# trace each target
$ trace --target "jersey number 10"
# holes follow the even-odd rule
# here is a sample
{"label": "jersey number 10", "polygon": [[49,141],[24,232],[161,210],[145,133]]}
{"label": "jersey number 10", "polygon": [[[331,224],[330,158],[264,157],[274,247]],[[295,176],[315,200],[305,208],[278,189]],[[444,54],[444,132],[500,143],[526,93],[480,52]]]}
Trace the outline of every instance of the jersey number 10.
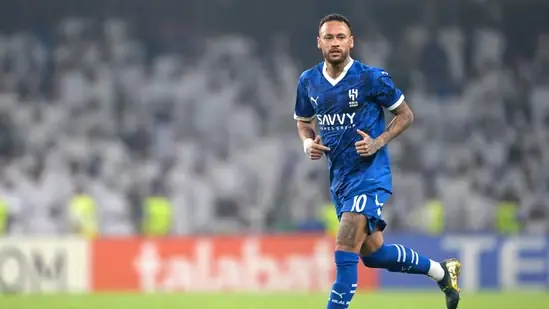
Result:
{"label": "jersey number 10", "polygon": [[[352,207],[351,212],[363,212],[366,206],[367,202],[367,196],[366,194],[362,194],[354,197],[353,203]],[[378,198],[376,194],[376,196],[375,203],[378,208],[377,211],[377,215],[381,217],[381,208],[383,205],[383,203],[378,202]]]}
{"label": "jersey number 10", "polygon": [[351,211],[354,212],[361,212],[365,209],[367,201],[367,196],[366,194],[362,194],[354,197],[353,203]]}

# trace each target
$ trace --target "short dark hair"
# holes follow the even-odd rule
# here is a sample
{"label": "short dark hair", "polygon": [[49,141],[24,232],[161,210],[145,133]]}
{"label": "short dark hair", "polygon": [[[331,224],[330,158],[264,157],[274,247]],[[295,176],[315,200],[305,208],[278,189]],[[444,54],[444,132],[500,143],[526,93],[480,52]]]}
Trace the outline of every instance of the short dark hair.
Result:
{"label": "short dark hair", "polygon": [[325,23],[333,21],[341,22],[345,23],[351,32],[352,32],[352,29],[351,24],[348,18],[340,14],[334,13],[327,15],[321,19],[320,23],[319,24],[319,30]]}

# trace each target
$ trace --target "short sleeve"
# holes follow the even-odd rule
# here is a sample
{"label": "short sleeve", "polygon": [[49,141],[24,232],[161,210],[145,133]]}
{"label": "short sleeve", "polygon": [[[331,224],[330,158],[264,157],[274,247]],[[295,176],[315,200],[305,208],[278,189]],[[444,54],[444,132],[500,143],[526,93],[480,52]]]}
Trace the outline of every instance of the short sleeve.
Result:
{"label": "short sleeve", "polygon": [[375,91],[376,97],[376,101],[382,106],[386,108],[390,111],[394,110],[403,102],[405,98],[403,92],[395,86],[393,81],[390,75],[384,70],[379,69],[373,72],[373,84]]}
{"label": "short sleeve", "polygon": [[297,89],[295,106],[294,113],[294,119],[298,120],[307,121],[311,121],[315,116],[315,111],[308,97],[305,82],[304,75],[303,73],[299,79]]}

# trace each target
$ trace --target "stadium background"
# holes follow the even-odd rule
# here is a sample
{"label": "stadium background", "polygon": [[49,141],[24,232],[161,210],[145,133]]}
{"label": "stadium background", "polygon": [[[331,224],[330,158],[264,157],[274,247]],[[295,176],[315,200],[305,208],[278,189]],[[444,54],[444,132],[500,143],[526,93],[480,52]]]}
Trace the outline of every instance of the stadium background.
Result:
{"label": "stadium background", "polygon": [[[463,261],[463,308],[540,308],[549,302],[549,80],[549,5],[547,1],[399,0],[297,1],[207,0],[197,1],[93,0],[4,0],[0,12],[0,234],[0,308],[88,309],[95,308],[322,308],[333,277],[333,216],[329,210],[326,164],[309,162],[303,155],[292,118],[296,81],[301,71],[321,61],[315,42],[319,18],[328,13],[341,12],[351,19],[357,44],[353,58],[387,69],[405,93],[416,115],[416,124],[390,145],[393,166],[395,195],[385,207],[388,242],[404,243],[434,258],[457,256]],[[442,308],[443,301],[430,279],[361,269],[360,286],[362,293],[351,307],[408,308]]]}

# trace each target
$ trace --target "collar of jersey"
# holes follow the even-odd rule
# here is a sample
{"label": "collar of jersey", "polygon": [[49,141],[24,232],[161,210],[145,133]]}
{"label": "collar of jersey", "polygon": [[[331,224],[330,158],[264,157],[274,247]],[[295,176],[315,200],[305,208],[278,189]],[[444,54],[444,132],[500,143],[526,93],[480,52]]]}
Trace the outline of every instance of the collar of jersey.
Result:
{"label": "collar of jersey", "polygon": [[326,80],[333,86],[334,86],[338,83],[346,76],[347,72],[350,68],[353,65],[354,61],[351,57],[349,63],[345,66],[341,74],[336,78],[335,79],[329,76],[327,72],[327,66],[325,61],[323,65],[322,73]]}

